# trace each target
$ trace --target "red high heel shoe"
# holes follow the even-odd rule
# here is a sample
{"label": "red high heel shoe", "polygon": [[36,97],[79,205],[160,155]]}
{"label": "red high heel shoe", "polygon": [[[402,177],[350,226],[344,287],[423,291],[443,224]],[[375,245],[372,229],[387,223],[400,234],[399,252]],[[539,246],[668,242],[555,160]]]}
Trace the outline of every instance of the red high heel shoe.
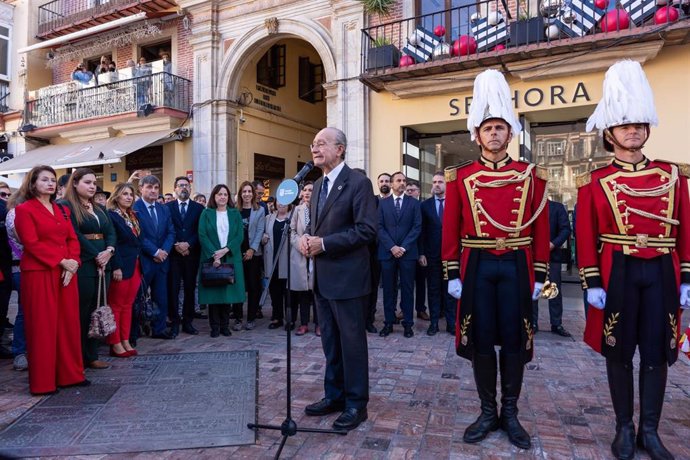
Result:
{"label": "red high heel shoe", "polygon": [[109,353],[111,357],[122,358],[126,358],[131,356],[129,352],[125,351],[121,353],[116,353],[112,347],[110,349],[110,353]]}
{"label": "red high heel shoe", "polygon": [[136,349],[131,349],[133,350],[126,350],[126,353],[128,353],[130,357],[131,356],[138,356],[138,353]]}

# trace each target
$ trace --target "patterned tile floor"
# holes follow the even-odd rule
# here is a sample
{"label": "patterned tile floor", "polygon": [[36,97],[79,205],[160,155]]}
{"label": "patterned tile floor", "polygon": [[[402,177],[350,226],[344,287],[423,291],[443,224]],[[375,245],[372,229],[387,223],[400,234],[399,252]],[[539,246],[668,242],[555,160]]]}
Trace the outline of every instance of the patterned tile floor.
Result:
{"label": "patterned tile floor", "polygon": [[[521,420],[532,437],[533,446],[528,452],[512,446],[501,431],[493,433],[481,444],[469,445],[462,442],[463,429],[478,415],[478,402],[469,362],[455,356],[452,337],[445,332],[429,338],[425,333],[428,323],[417,319],[414,338],[404,339],[400,326],[386,339],[369,334],[370,388],[369,420],[346,436],[302,433],[289,437],[282,458],[317,459],[476,459],[530,458],[549,459],[611,459],[609,447],[614,431],[614,417],[610,402],[603,359],[580,341],[584,327],[584,316],[579,285],[564,284],[565,302],[563,324],[576,338],[562,338],[549,332],[548,306],[543,300],[540,307],[540,324],[543,331],[536,335],[535,358],[528,366],[519,406]],[[269,319],[262,319],[253,331],[233,332],[233,337],[210,339],[205,321],[195,321],[203,333],[198,336],[182,335],[173,341],[142,339],[138,348],[141,353],[199,352],[206,351],[256,349],[260,355],[258,423],[279,425],[285,418],[286,384],[285,333],[266,329]],[[293,336],[293,390],[292,415],[299,427],[329,428],[337,415],[315,418],[303,416],[303,407],[322,397],[323,357],[319,338],[314,335],[312,326],[309,334],[301,337]],[[690,460],[690,361],[682,356],[670,371],[660,435],[678,459]],[[261,430],[256,445],[236,447],[184,450],[90,457],[97,458],[177,459],[268,458],[273,457],[281,438],[279,432]],[[13,371],[9,359],[0,362],[0,428],[4,428],[40,399],[29,396],[27,374]],[[382,309],[379,304],[378,319],[382,318]],[[638,454],[637,458],[647,458],[646,454]]]}

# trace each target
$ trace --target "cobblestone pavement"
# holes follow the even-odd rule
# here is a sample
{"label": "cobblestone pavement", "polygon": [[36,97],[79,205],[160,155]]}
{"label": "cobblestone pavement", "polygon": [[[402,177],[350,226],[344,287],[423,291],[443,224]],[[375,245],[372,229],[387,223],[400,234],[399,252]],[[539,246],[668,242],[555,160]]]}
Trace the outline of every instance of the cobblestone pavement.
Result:
{"label": "cobblestone pavement", "polygon": [[[463,429],[478,415],[479,405],[469,362],[455,355],[452,337],[444,332],[429,338],[425,333],[428,322],[416,319],[414,338],[404,339],[400,326],[387,338],[369,334],[371,400],[368,407],[369,420],[346,436],[300,433],[289,438],[283,452],[283,458],[316,459],[492,459],[514,458],[565,459],[611,459],[609,446],[614,432],[614,416],[609,397],[603,358],[591,350],[581,341],[584,325],[581,291],[576,284],[566,284],[563,324],[574,335],[573,340],[550,333],[547,303],[542,300],[540,308],[540,332],[536,335],[535,358],[528,366],[519,405],[521,421],[532,436],[533,447],[527,452],[512,446],[503,432],[497,431],[480,444],[469,445],[462,442]],[[258,320],[256,330],[233,332],[233,337],[210,339],[204,319],[194,322],[203,332],[198,336],[181,335],[174,341],[140,339],[139,353],[177,353],[228,350],[257,349],[260,355],[258,423],[279,424],[285,419],[286,371],[285,333],[267,329],[270,306],[263,309],[268,319]],[[304,416],[303,410],[306,405],[321,398],[324,361],[319,338],[315,336],[312,324],[306,336],[293,336],[293,417],[299,427],[329,428],[337,414],[321,418]],[[660,434],[677,459],[690,459],[690,362],[682,356],[670,370]],[[256,445],[246,446],[98,456],[88,458],[182,459],[269,458],[274,455],[281,438],[278,432],[261,430]],[[10,359],[0,362],[0,428],[4,428],[41,398],[29,396],[27,374],[13,371]],[[199,410],[215,410],[199,400]],[[383,318],[380,304],[377,317]]]}

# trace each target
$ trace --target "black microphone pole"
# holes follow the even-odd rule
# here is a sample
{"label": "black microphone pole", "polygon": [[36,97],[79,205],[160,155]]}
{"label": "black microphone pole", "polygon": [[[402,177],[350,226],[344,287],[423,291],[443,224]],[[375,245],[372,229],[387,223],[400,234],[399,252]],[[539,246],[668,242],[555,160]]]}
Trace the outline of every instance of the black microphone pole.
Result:
{"label": "black microphone pole", "polygon": [[[278,251],[282,249],[283,244],[287,244],[287,255],[288,259],[287,270],[287,281],[286,286],[287,294],[284,317],[288,319],[287,323],[286,358],[286,417],[281,426],[249,423],[247,427],[256,431],[259,429],[280,430],[282,437],[280,444],[274,458],[279,459],[288,437],[294,436],[298,432],[321,433],[347,435],[348,431],[329,429],[307,428],[298,428],[296,423],[291,416],[291,340],[292,330],[290,326],[291,322],[291,292],[290,288],[291,270],[291,242],[290,238],[292,217],[296,208],[293,207],[284,226],[282,239]],[[295,177],[295,179],[286,179],[278,186],[277,203],[285,205],[291,203],[297,198],[299,189],[297,179],[301,182],[306,175],[315,166],[310,160]],[[280,251],[274,259],[274,269],[280,258]]]}

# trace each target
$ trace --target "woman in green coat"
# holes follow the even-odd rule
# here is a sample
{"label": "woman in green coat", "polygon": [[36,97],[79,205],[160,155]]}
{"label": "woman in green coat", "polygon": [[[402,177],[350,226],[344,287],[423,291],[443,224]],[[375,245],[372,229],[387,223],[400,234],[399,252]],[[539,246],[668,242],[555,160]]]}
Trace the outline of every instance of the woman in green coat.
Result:
{"label": "woman in green coat", "polygon": [[211,329],[211,337],[217,337],[221,334],[230,337],[229,318],[232,303],[243,303],[245,299],[244,278],[242,262],[241,246],[244,236],[243,226],[239,212],[234,206],[228,206],[230,199],[230,191],[224,183],[215,186],[210,195],[207,208],[201,214],[198,231],[201,248],[201,263],[213,262],[217,266],[223,263],[233,263],[235,270],[235,283],[217,287],[205,287],[199,282],[198,295],[199,304],[209,304],[209,321]]}
{"label": "woman in green coat", "polygon": [[97,190],[97,179],[93,170],[86,168],[78,168],[72,174],[66,186],[64,199],[60,202],[70,208],[72,222],[81,247],[80,253],[81,265],[77,272],[78,281],[82,350],[84,366],[94,369],[108,368],[109,364],[98,359],[98,339],[89,338],[88,333],[92,313],[105,298],[105,293],[101,292],[101,300],[98,299],[98,286],[101,273],[104,277],[108,286],[111,274],[110,260],[114,253],[117,240],[115,230],[105,208],[94,202],[94,196]]}

